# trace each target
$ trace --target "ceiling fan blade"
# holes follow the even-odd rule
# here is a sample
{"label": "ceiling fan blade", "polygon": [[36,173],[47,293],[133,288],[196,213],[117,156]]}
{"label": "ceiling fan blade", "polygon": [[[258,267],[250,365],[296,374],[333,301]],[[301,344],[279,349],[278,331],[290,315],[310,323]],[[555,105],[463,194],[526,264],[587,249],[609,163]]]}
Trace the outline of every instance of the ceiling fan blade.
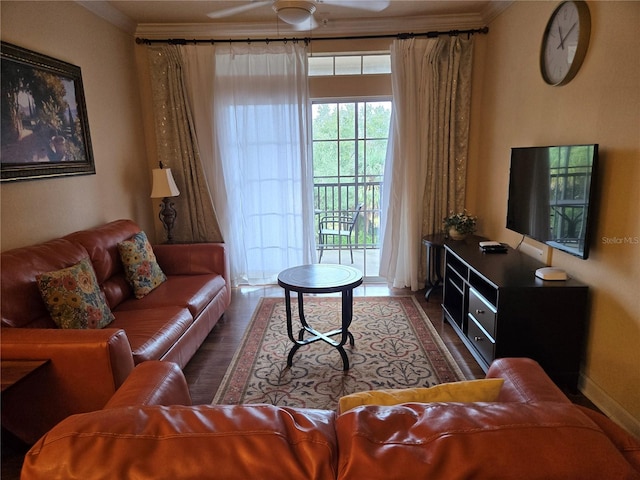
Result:
{"label": "ceiling fan blade", "polygon": [[320,3],[355,9],[377,12],[380,12],[386,9],[390,4],[390,0],[316,0]]}
{"label": "ceiling fan blade", "polygon": [[248,3],[208,13],[207,16],[212,19],[216,19],[228,17],[238,14],[263,6],[269,5],[273,4],[271,0],[265,1],[252,1]]}

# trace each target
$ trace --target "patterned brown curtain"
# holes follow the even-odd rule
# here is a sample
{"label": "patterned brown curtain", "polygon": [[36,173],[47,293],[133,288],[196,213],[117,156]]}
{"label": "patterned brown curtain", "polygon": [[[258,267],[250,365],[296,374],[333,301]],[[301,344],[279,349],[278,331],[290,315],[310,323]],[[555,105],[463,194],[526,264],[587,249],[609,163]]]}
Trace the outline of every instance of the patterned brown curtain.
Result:
{"label": "patterned brown curtain", "polygon": [[178,45],[165,46],[149,46],[148,52],[151,76],[155,126],[158,159],[171,169],[180,192],[180,196],[173,198],[178,214],[173,233],[175,243],[208,242],[223,242],[218,222],[202,167],[193,122],[183,78],[183,67]]}
{"label": "patterned brown curtain", "polygon": [[472,59],[472,39],[457,37],[440,37],[431,59],[432,76],[434,80],[431,85],[431,100],[429,104],[428,141],[428,171],[423,200],[423,213],[422,236],[442,231],[442,220],[450,212],[460,212],[465,208],[466,180],[470,115]]}

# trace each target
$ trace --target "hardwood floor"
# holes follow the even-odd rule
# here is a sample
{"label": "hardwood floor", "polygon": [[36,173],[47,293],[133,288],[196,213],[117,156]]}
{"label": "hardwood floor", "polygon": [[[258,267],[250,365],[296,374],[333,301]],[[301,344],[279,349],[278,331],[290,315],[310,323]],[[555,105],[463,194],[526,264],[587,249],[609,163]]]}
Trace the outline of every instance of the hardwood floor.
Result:
{"label": "hardwood floor", "polygon": [[[269,286],[265,287],[243,287],[234,289],[230,306],[194,357],[184,369],[194,404],[210,404],[222,380],[234,354],[242,339],[246,328],[261,297],[284,297],[283,290],[278,286]],[[376,296],[415,295],[458,364],[467,378],[484,378],[484,373],[472,356],[464,346],[448,323],[443,321],[442,316],[440,291],[434,291],[428,303],[424,297],[424,291],[412,292],[408,289],[393,289],[383,284],[367,284],[359,287],[354,291],[354,296]]]}

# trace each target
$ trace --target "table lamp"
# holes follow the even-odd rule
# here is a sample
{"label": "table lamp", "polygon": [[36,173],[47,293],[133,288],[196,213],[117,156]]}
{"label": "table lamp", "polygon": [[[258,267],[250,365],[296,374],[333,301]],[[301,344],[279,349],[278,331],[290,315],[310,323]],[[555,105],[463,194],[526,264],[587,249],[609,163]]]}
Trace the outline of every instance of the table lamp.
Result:
{"label": "table lamp", "polygon": [[174,207],[174,203],[170,201],[170,197],[175,197],[180,194],[173,177],[170,168],[164,168],[163,162],[159,162],[159,168],[152,170],[153,178],[152,190],[150,198],[163,198],[162,202],[160,206],[159,218],[167,233],[167,243],[172,243],[172,230],[178,213]]}

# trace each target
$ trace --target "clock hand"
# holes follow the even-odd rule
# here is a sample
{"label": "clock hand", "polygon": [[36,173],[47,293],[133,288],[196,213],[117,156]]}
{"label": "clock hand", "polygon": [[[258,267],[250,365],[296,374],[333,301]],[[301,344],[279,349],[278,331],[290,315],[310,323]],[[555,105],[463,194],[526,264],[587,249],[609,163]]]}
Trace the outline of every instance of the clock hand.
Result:
{"label": "clock hand", "polygon": [[576,23],[574,23],[568,31],[566,35],[563,38],[561,35],[561,42],[559,46],[557,48],[563,47],[561,48],[564,49],[564,42],[575,27],[576,25]]}
{"label": "clock hand", "polygon": [[567,38],[565,37],[563,38],[561,30],[560,25],[558,25],[558,29],[560,41],[560,43],[557,48],[557,49],[562,48],[564,51],[564,38]]}

